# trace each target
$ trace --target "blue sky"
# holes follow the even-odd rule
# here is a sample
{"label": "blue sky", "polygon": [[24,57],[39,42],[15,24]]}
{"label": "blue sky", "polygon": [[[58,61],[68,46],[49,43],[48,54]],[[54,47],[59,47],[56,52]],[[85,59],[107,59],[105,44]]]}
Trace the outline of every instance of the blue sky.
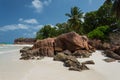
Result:
{"label": "blue sky", "polygon": [[97,10],[103,3],[106,0],[0,0],[0,42],[6,42],[11,43],[13,42],[15,38],[24,37],[35,37],[36,32],[42,27],[46,24],[55,25],[56,23],[60,23],[65,22],[67,21],[68,17],[65,16],[65,13],[69,13],[70,12],[70,8],[74,6],[78,6],[84,13],[91,11]]}

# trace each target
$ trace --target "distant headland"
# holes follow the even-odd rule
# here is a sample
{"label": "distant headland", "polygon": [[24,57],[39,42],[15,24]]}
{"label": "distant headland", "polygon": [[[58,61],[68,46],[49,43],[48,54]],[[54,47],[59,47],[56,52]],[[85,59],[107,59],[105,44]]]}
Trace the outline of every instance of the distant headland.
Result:
{"label": "distant headland", "polygon": [[36,41],[36,39],[34,38],[18,38],[14,40],[14,44],[34,44]]}

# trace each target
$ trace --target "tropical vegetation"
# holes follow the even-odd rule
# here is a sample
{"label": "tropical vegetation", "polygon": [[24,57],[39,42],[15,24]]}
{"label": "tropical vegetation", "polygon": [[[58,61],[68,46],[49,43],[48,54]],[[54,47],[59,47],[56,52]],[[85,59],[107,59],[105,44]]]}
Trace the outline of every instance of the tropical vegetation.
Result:
{"label": "tropical vegetation", "polygon": [[[74,31],[78,33],[78,34],[82,34],[86,35],[90,38],[93,39],[95,38],[103,40],[108,39],[107,36],[108,38],[109,33],[118,28],[120,28],[120,0],[104,0],[106,1],[102,4],[98,10],[92,11],[91,12],[83,13],[81,9],[80,8],[75,6],[71,8],[70,13],[66,13],[65,16],[69,17],[68,18],[67,22],[59,23],[58,22],[55,26],[47,25],[44,26],[37,32],[36,37],[38,39],[42,39],[50,37],[55,37],[61,34],[66,33],[72,31]],[[84,15],[82,14],[86,14]]]}

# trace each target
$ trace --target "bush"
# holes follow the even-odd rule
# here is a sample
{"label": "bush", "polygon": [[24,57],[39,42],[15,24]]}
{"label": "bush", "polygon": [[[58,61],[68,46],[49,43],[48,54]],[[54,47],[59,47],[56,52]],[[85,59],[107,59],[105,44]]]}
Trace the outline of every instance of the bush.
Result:
{"label": "bush", "polygon": [[109,27],[107,26],[101,26],[99,27],[98,27],[92,31],[88,33],[88,37],[92,39],[99,39],[103,40],[107,38],[107,35],[109,31]]}

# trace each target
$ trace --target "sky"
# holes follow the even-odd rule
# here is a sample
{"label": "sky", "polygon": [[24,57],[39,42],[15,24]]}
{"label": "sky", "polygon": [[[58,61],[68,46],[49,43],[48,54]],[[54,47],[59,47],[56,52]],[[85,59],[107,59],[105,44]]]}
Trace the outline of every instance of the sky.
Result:
{"label": "sky", "polygon": [[82,11],[82,12],[86,13],[87,12],[96,10],[102,5],[105,0],[0,0],[0,43],[3,42],[9,43],[13,43],[14,41],[14,39],[21,37],[34,38],[36,34],[36,32],[40,30],[40,28],[47,24],[53,26],[57,23],[62,23],[67,21],[68,17],[64,15],[66,14],[64,13],[69,13],[71,8],[75,6],[79,7]]}

